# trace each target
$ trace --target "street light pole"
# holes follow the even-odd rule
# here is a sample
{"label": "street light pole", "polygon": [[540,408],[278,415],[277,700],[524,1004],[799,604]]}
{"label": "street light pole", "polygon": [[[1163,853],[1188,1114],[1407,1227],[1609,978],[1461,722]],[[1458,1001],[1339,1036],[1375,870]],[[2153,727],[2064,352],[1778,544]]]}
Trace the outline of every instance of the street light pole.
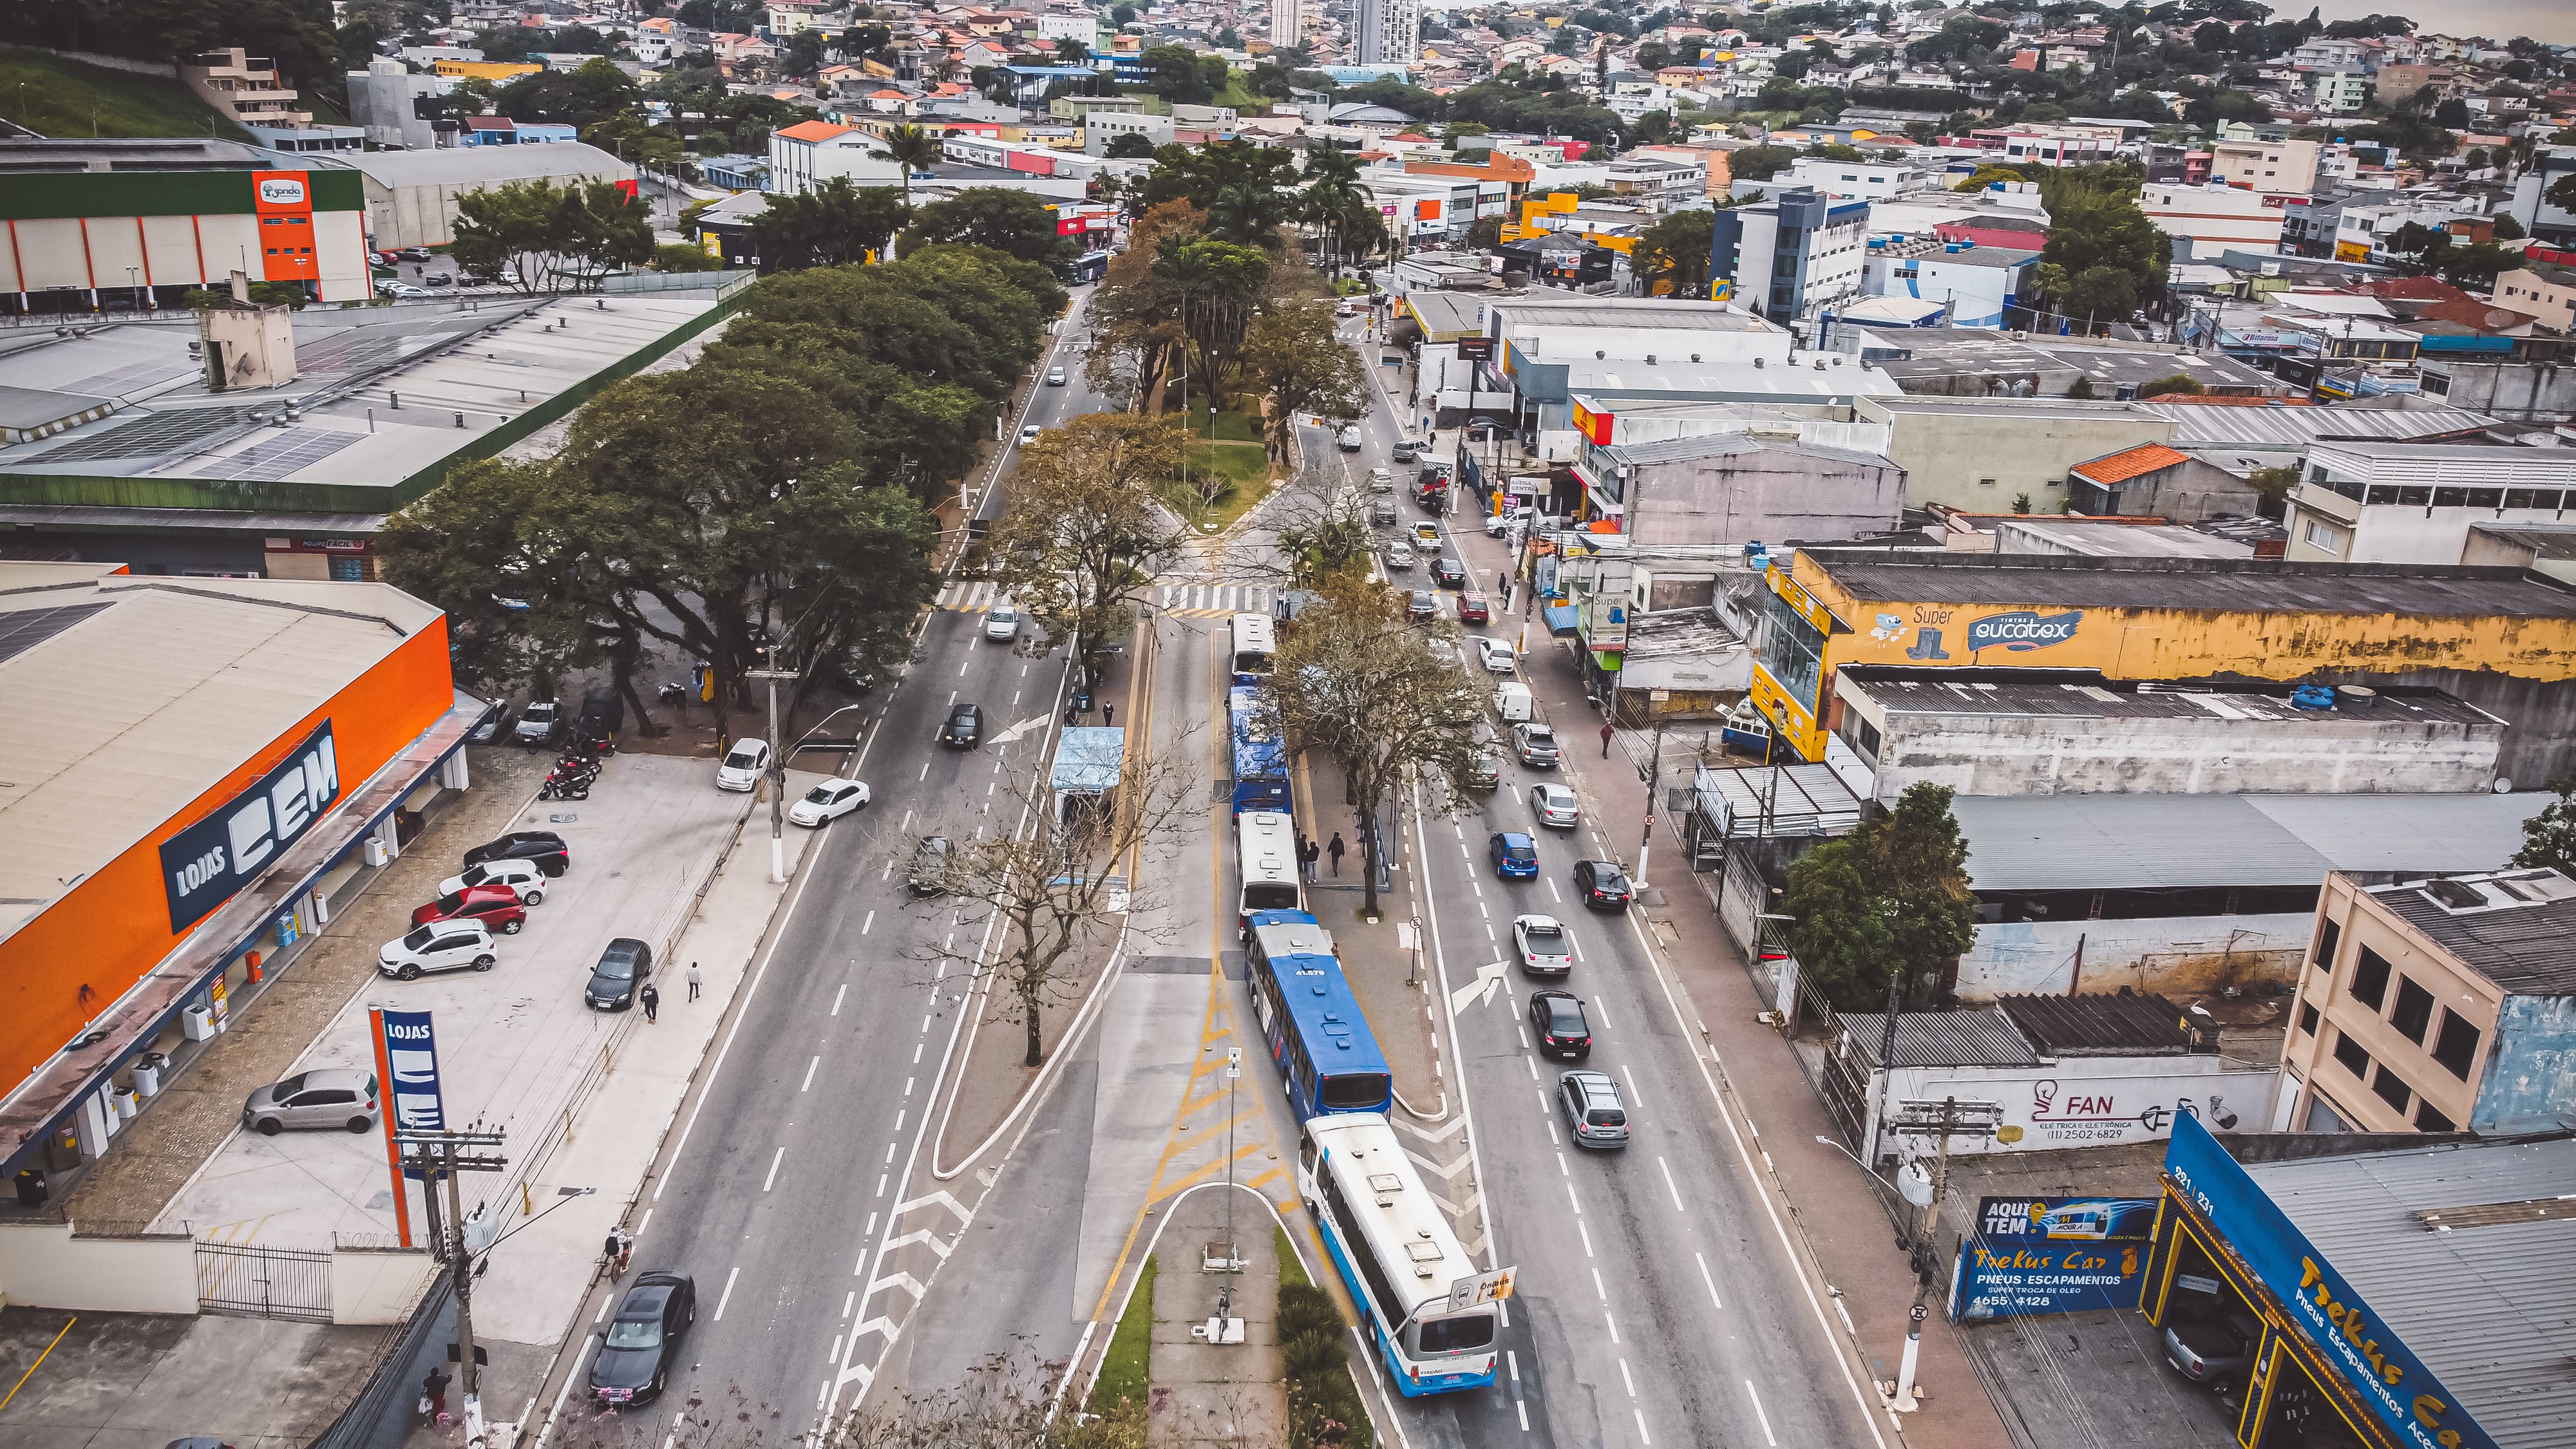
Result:
{"label": "street light pole", "polygon": [[1647,871],[1660,782],[1660,748],[1665,726],[1659,721],[1654,728],[1651,747],[1652,754],[1648,764],[1642,772],[1648,788],[1634,890],[1641,898],[1648,888]]}
{"label": "street light pole", "polygon": [[771,644],[764,650],[770,657],[770,668],[748,672],[747,677],[767,681],[767,732],[770,777],[772,884],[785,883],[786,877],[783,843],[783,812],[784,760],[781,755],[777,689],[779,680],[793,681],[800,677],[798,672],[776,668],[777,645]]}

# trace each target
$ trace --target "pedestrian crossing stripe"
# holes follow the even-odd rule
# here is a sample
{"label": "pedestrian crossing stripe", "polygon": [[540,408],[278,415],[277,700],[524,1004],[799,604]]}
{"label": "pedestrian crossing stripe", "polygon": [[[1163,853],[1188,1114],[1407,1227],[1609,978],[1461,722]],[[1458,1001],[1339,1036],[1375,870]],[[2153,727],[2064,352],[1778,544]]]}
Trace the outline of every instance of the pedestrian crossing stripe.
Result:
{"label": "pedestrian crossing stripe", "polygon": [[[1275,591],[1262,585],[1166,585],[1155,588],[1150,602],[1158,612],[1180,617],[1220,618],[1246,612],[1269,614]],[[937,595],[936,608],[947,612],[988,613],[1002,598],[1001,586],[992,581],[960,581],[947,583]]]}

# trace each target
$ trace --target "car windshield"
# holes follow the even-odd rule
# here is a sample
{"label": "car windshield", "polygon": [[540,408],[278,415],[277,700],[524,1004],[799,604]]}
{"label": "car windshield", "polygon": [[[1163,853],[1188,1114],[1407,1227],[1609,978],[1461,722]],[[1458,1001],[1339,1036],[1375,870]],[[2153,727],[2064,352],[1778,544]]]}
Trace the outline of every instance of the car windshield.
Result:
{"label": "car windshield", "polygon": [[300,1073],[277,1082],[269,1089],[275,1099],[282,1100],[294,1096],[302,1090],[308,1075]]}
{"label": "car windshield", "polygon": [[1518,845],[1506,844],[1504,852],[1506,860],[1517,862],[1526,862],[1536,859],[1533,847],[1526,845]]}
{"label": "car windshield", "polygon": [[632,1319],[621,1318],[614,1321],[606,1337],[604,1346],[611,1349],[648,1349],[658,1347],[664,1338],[658,1315],[652,1318]]}
{"label": "car windshield", "polygon": [[742,744],[737,746],[726,756],[726,763],[730,768],[748,769],[753,767],[759,756],[758,746],[751,744]]}
{"label": "car windshield", "polygon": [[556,704],[549,702],[529,705],[522,718],[538,721],[551,720],[559,710]]}
{"label": "car windshield", "polygon": [[1603,869],[1596,872],[1596,888],[1606,891],[1617,891],[1624,890],[1628,887],[1620,871]]}
{"label": "car windshield", "polygon": [[464,892],[460,891],[441,897],[436,904],[439,911],[443,913],[451,913],[460,908],[466,898]]}
{"label": "car windshield", "polygon": [[832,803],[837,798],[837,787],[822,784],[811,790],[805,798],[805,802],[820,805]]}
{"label": "car windshield", "polygon": [[616,952],[602,956],[596,968],[596,974],[601,977],[616,980],[628,980],[633,978],[636,963],[633,955],[623,952]]}
{"label": "car windshield", "polygon": [[1423,1354],[1467,1352],[1487,1347],[1493,1340],[1496,1320],[1491,1312],[1422,1320],[1417,1325],[1416,1338],[1419,1349]]}
{"label": "car windshield", "polygon": [[404,948],[415,951],[425,949],[435,936],[436,928],[432,926],[422,926],[402,938],[401,944]]}

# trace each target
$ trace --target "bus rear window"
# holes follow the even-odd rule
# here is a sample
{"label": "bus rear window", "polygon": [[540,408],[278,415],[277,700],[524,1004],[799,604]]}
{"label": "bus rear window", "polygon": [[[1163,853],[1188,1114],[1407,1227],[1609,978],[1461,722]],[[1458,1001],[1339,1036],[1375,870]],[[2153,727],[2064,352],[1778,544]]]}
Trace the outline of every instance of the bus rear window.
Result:
{"label": "bus rear window", "polygon": [[1467,1314],[1419,1321],[1415,1330],[1419,1352],[1425,1355],[1471,1351],[1486,1348],[1493,1343],[1496,1319],[1488,1312]]}
{"label": "bus rear window", "polygon": [[1265,882],[1245,884],[1243,894],[1243,909],[1247,912],[1297,909],[1299,905],[1298,887],[1292,883]]}
{"label": "bus rear window", "polygon": [[1328,1110],[1363,1110],[1377,1107],[1385,1103],[1389,1096],[1389,1079],[1385,1074],[1367,1073],[1351,1073],[1327,1077],[1321,1086],[1321,1104]]}

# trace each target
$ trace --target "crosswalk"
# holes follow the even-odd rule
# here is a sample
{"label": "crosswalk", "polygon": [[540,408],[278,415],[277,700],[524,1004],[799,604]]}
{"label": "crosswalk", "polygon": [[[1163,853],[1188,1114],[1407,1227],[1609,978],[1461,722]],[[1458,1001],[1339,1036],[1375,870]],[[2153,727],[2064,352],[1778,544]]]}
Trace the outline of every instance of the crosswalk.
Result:
{"label": "crosswalk", "polygon": [[[1184,617],[1222,617],[1241,612],[1269,613],[1276,591],[1265,585],[1229,584],[1176,584],[1156,586],[1150,602],[1158,612]],[[985,613],[1003,596],[999,584],[989,580],[974,581],[960,580],[944,585],[937,598],[936,607],[945,611]]]}

